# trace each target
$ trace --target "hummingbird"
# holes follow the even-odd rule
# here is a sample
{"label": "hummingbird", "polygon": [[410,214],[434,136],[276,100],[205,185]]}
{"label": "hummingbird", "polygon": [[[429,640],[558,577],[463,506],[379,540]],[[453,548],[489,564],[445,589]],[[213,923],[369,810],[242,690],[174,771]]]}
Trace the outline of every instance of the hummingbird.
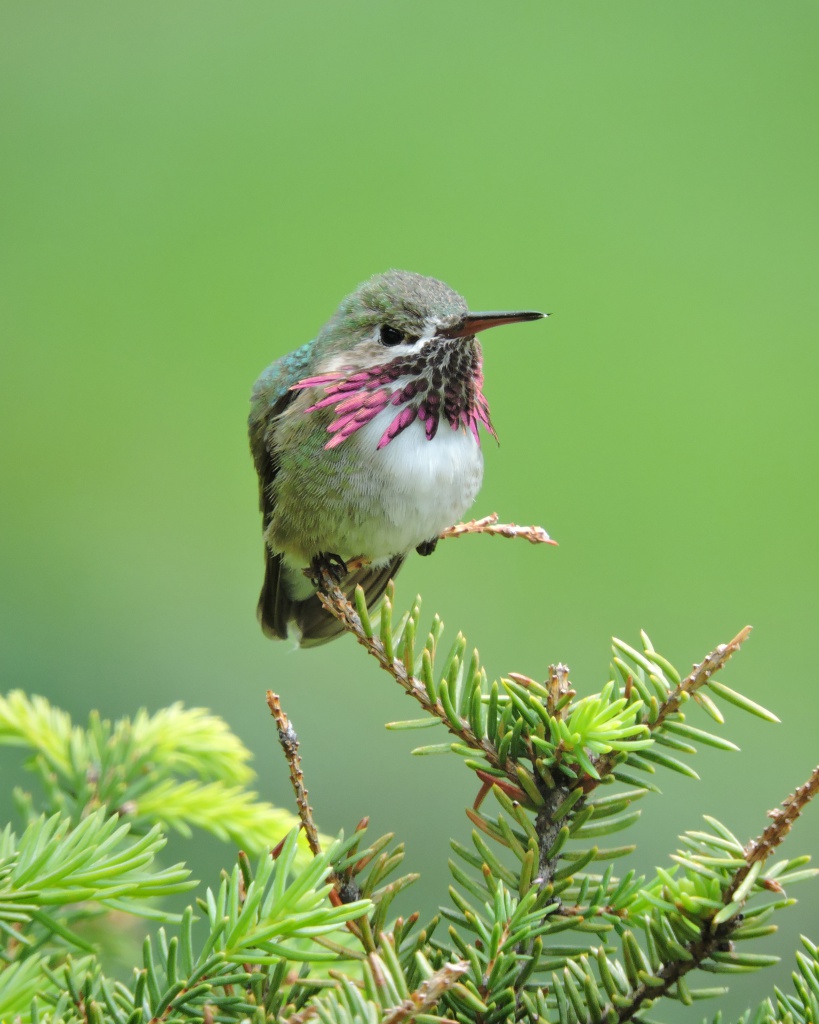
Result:
{"label": "hummingbird", "polygon": [[409,553],[432,554],[441,531],[459,521],[477,495],[484,474],[479,428],[497,438],[483,392],[482,353],[476,334],[492,327],[540,319],[548,314],[532,311],[470,313],[463,297],[436,278],[393,269],[368,279],[346,298],[313,340],[271,364],[254,384],[249,421],[250,445],[258,477],[265,549],[265,575],[256,613],[266,636],[284,639],[293,623],[302,647],[318,646],[340,635],[344,628],[317,600],[316,583],[319,567],[328,568],[348,596],[360,584],[369,605],[377,602]]}

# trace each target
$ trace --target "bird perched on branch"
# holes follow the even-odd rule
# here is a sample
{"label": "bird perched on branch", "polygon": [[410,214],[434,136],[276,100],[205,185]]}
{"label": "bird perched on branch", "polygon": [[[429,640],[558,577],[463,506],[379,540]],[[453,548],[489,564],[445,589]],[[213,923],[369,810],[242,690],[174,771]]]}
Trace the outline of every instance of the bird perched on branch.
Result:
{"label": "bird perched on branch", "polygon": [[[543,318],[540,312],[469,312],[464,299],[440,280],[395,269],[371,278],[345,299],[313,340],[275,362],[262,373],[253,388],[249,426],[251,448],[259,480],[266,563],[257,616],[266,635],[285,639],[293,622],[304,648],[336,638],[344,629],[317,599],[315,580],[320,568],[331,571],[347,595],[361,584],[369,604],[376,603],[410,551],[431,554],[441,531],[461,518],[477,496],[483,473],[479,427],[495,436],[484,394],[481,349],[475,335],[488,328]],[[347,568],[353,557],[367,564]]]}

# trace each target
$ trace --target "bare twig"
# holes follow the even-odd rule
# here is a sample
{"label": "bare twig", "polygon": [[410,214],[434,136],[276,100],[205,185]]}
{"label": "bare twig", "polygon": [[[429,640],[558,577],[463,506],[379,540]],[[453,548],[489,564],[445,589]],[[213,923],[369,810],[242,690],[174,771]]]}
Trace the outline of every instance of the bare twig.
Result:
{"label": "bare twig", "polygon": [[279,741],[288,763],[291,782],[294,790],[299,816],[303,826],[309,847],[315,857],[321,853],[319,834],[314,822],[306,788],[298,750],[299,744],[298,737],[280,703],[279,696],[269,689],[266,696],[269,709],[276,722]]}
{"label": "bare twig", "polygon": [[513,523],[504,524],[498,523],[498,513],[493,513],[479,519],[474,519],[464,523],[459,523],[447,528],[439,535],[440,539],[458,538],[466,534],[480,533],[509,538],[520,538],[525,539],[534,544],[557,544],[542,527],[536,525],[520,526]]}
{"label": "bare twig", "polygon": [[[269,689],[266,696],[268,706],[277,726],[278,737],[288,763],[291,782],[294,790],[299,815],[310,850],[315,857],[322,853],[319,834],[314,822],[298,751],[299,744],[298,737],[280,703],[279,696]],[[346,927],[362,944],[366,952],[371,952],[374,948],[367,918],[356,921],[346,921]],[[334,886],[329,895],[330,901],[335,907],[344,904],[344,880],[330,869],[326,879]],[[366,826],[361,822],[358,831]]]}
{"label": "bare twig", "polygon": [[560,663],[549,667],[549,696],[547,700],[547,710],[551,716],[566,717],[557,709],[561,703],[567,708],[566,699],[569,695],[575,695],[569,680],[569,669],[567,665]]}
{"label": "bare twig", "polygon": [[[433,1010],[444,994],[459,982],[461,977],[469,970],[469,964],[464,961],[453,963],[447,963],[423,982],[394,1008],[384,1011],[384,1015],[379,1017],[380,1024],[401,1024],[415,1020],[419,1015],[428,1013]],[[288,1017],[284,1024],[305,1024],[320,1015],[316,1003],[311,1002],[300,1011]],[[388,972],[383,960],[373,952],[368,959],[376,984],[385,988]]]}
{"label": "bare twig", "polygon": [[[453,987],[469,969],[469,964],[464,961],[448,963],[424,981],[396,1007],[389,1011],[381,1019],[381,1024],[400,1024],[405,1021],[411,1021],[420,1014],[433,1010],[444,993]],[[370,956],[371,965],[375,957]]]}
{"label": "bare twig", "polygon": [[[519,525],[512,523],[499,523],[497,512],[481,518],[455,524],[445,529],[439,534],[438,539],[454,539],[469,534],[483,534],[508,538],[522,538],[533,544],[546,544],[557,546],[558,542],[551,538],[543,527],[536,525]],[[347,573],[355,572],[369,564],[369,559],[363,556],[358,556],[346,561]],[[308,578],[314,579],[315,571],[310,567],[303,571]]]}
{"label": "bare twig", "polygon": [[710,680],[714,674],[722,669],[734,653],[736,653],[752,631],[752,626],[745,626],[728,644],[721,644],[706,656],[701,663],[695,664],[690,674],[678,685],[661,706],[656,720],[652,723],[647,723],[650,729],[655,730],[663,723],[666,717],[679,709],[683,694],[693,694]]}
{"label": "bare twig", "polygon": [[290,1016],[283,1024],[306,1024],[317,1017],[319,1013],[317,1006],[313,1003],[309,1003],[306,1007]]}
{"label": "bare twig", "polygon": [[[750,635],[752,627],[747,625],[728,643],[719,645],[699,663],[694,665],[691,673],[679,683],[660,706],[656,717],[652,722],[647,718],[643,721],[650,732],[654,732],[662,726],[668,716],[679,711],[683,698],[683,694],[695,695],[697,691],[708,682],[715,673],[722,669]],[[611,772],[621,760],[621,755],[615,752],[602,755],[593,762],[601,778]],[[596,788],[600,780],[586,776],[582,782],[585,792],[589,793]]]}
{"label": "bare twig", "polygon": [[754,864],[759,861],[765,861],[772,852],[785,838],[807,804],[819,791],[819,765],[812,772],[807,781],[798,788],[782,802],[782,809],[776,808],[768,812],[768,816],[773,821],[757,838],[750,841],[745,848],[744,853],[747,865],[738,872],[726,896],[726,903],[730,901],[730,897],[742,882]]}

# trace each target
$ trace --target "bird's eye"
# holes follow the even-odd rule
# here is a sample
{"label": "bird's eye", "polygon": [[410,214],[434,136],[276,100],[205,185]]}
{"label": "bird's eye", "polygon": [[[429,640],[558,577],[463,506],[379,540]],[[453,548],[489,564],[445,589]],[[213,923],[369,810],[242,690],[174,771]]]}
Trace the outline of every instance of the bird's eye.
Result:
{"label": "bird's eye", "polygon": [[406,337],[403,332],[389,325],[385,324],[380,327],[380,340],[383,345],[388,346],[395,346],[405,341]]}

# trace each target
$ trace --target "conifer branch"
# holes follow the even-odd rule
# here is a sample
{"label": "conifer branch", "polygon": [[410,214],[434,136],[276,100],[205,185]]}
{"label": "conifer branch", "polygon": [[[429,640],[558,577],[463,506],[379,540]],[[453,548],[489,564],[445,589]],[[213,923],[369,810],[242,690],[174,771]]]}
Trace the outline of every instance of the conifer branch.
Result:
{"label": "conifer branch", "polygon": [[278,738],[288,764],[291,783],[295,794],[298,811],[309,847],[314,856],[320,855],[321,851],[320,837],[313,819],[299,753],[299,741],[296,733],[281,705],[279,696],[269,689],[266,694],[267,704],[276,723]]}
{"label": "conifer branch", "polygon": [[690,674],[682,681],[662,704],[655,720],[649,723],[649,728],[653,730],[661,727],[668,716],[678,711],[685,695],[692,695],[710,680],[712,676],[722,669],[750,635],[753,628],[749,625],[741,630],[729,643],[720,645],[708,654],[699,664],[695,664]]}
{"label": "conifer branch", "polygon": [[765,861],[773,851],[786,837],[806,806],[819,793],[819,765],[813,769],[807,781],[799,787],[782,802],[782,810],[776,808],[768,812],[768,816],[772,821],[758,838],[750,841],[745,848],[745,858],[748,865],[739,871],[735,880],[729,890],[729,896],[740,886],[756,863]]}
{"label": "conifer branch", "polygon": [[[361,945],[365,954],[374,955],[377,945],[376,937],[382,934],[387,911],[396,895],[418,878],[417,874],[406,875],[387,884],[381,885],[403,860],[403,846],[388,852],[385,848],[392,839],[392,835],[382,837],[361,853],[359,847],[368,825],[368,818],[363,818],[356,826],[343,859],[335,859],[325,879],[332,887],[328,895],[333,906],[342,907],[362,899],[370,899],[375,909],[370,919],[364,914],[357,920],[347,920],[346,927]],[[308,845],[314,857],[321,857],[321,838],[314,822],[300,758],[298,737],[276,694],[267,690],[267,705],[276,723],[278,737],[287,761],[302,826],[306,834]],[[279,855],[282,843],[272,851],[274,858]],[[330,947],[339,952],[343,949],[334,944]]]}
{"label": "conifer branch", "polygon": [[[417,930],[418,913],[387,923],[393,900],[416,876],[394,877],[404,852],[388,835],[366,843],[364,818],[349,838],[332,841],[318,835],[313,819],[295,732],[275,693],[267,694],[313,857],[300,865],[297,827],[271,853],[269,829],[257,867],[244,854],[197,903],[206,918],[194,934],[192,906],[174,929],[145,939],[142,962],[128,984],[105,977],[96,952],[77,958],[67,952],[84,940],[70,930],[97,906],[163,916],[135,899],[186,888],[184,870],[151,868],[150,857],[164,840],[158,826],[139,839],[133,825],[154,818],[183,831],[195,825],[243,842],[261,824],[245,749],[218,718],[176,707],[110,724],[92,715],[87,729],[76,727],[65,714],[21,694],[0,700],[0,742],[28,746],[49,803],[64,813],[39,818],[28,795],[18,801],[29,827],[18,841],[10,826],[0,834],[0,1019],[59,1024],[136,1024],[140,1021],[369,1024],[634,1024],[660,998],[691,1001],[724,993],[724,988],[689,988],[693,971],[736,975],[771,964],[777,958],[743,949],[744,943],[774,932],[769,916],[795,901],[783,895],[792,883],[816,876],[806,856],[766,863],[819,789],[819,768],[770,815],[771,823],[745,846],[720,822],[706,816],[707,830],[685,832],[669,869],[658,868],[648,881],[631,870],[615,878],[615,860],[634,847],[597,848],[598,839],[630,828],[640,815],[632,804],[657,788],[645,777],[660,769],[695,774],[680,756],[697,753],[694,743],[736,751],[731,741],[688,723],[691,700],[722,724],[714,696],[772,722],[776,716],[713,678],[748,637],[749,628],[713,651],[684,679],[642,633],[642,650],[615,639],[612,673],[598,692],[579,697],[564,665],[551,666],[543,683],[517,672],[489,683],[478,654],[459,633],[448,652],[439,649],[443,624],[436,615],[426,636],[420,633],[420,598],[393,624],[394,588],[388,587],[379,619],[370,616],[362,590],[348,599],[327,573],[317,580],[321,601],[428,715],[390,727],[444,726],[452,737],[415,752],[454,751],[477,777],[480,791],[469,816],[475,827],[471,845],[452,842],[450,899],[440,912],[449,932],[434,934],[439,918]],[[809,1024],[819,1019],[819,948],[805,941],[793,997],[779,993],[754,1018]],[[450,535],[503,530],[491,516]],[[492,813],[482,805],[490,791],[497,806]],[[178,724],[186,735],[172,742]]]}
{"label": "conifer branch", "polygon": [[456,524],[447,528],[439,534],[439,539],[449,539],[458,538],[467,534],[475,534],[479,533],[508,538],[519,538],[527,540],[533,544],[548,544],[557,546],[557,542],[551,538],[543,527],[535,525],[520,526],[513,523],[502,524],[498,522],[499,517],[497,513],[493,513],[484,517]]}
{"label": "conifer branch", "polygon": [[456,984],[468,969],[468,964],[463,961],[448,963],[426,979],[397,1006],[383,1017],[380,1024],[400,1024],[415,1019],[419,1014],[426,1013],[434,1009],[444,994]]}
{"label": "conifer branch", "polygon": [[15,690],[0,698],[0,744],[27,747],[36,755],[31,762],[46,794],[45,811],[69,816],[75,826],[101,807],[141,832],[157,824],[189,836],[196,827],[257,853],[271,845],[271,837],[287,833],[298,821],[291,813],[260,800],[248,786],[255,776],[248,762],[252,754],[221,719],[201,708],[186,708],[177,702],[152,714],[142,710],[112,722],[92,712],[86,728],[72,723],[70,716],[44,699]]}
{"label": "conifer branch", "polygon": [[725,943],[725,937],[730,931],[730,926],[724,926],[712,935],[704,935],[699,939],[688,943],[685,947],[691,959],[675,960],[664,965],[651,979],[651,984],[643,982],[633,991],[629,1002],[615,1009],[616,1020],[621,1024],[637,1019],[637,1015],[645,1006],[669,995],[673,988],[678,985],[683,977],[691,971],[700,967],[707,959]]}
{"label": "conifer branch", "polygon": [[316,594],[323,606],[334,615],[380,665],[382,669],[392,676],[410,697],[414,697],[425,711],[439,720],[452,734],[483,755],[492,767],[502,771],[516,787],[519,779],[513,766],[506,767],[501,764],[494,745],[486,739],[480,739],[466,721],[453,722],[440,701],[431,701],[425,683],[408,671],[405,663],[394,656],[386,647],[384,641],[366,630],[360,616],[329,572],[322,567],[319,571],[319,588]]}
{"label": "conifer branch", "polygon": [[[491,788],[501,803],[511,802],[508,814],[520,824],[524,806],[535,812],[534,831],[537,843],[536,879],[541,891],[548,892],[553,886],[566,836],[562,834],[573,820],[594,813],[585,801],[609,774],[641,750],[646,759],[695,775],[692,769],[653,749],[653,735],[665,734],[667,721],[679,728],[680,705],[698,692],[729,659],[751,632],[748,626],[730,642],[715,649],[683,680],[676,676],[677,686],[666,685],[662,665],[675,672],[649,645],[647,658],[620,641],[615,642],[630,657],[646,665],[664,699],[640,713],[647,700],[637,700],[631,676],[626,679],[623,697],[618,697],[611,682],[600,696],[575,702],[566,665],[550,666],[548,683],[544,685],[515,672],[502,682],[520,715],[516,731],[509,720],[504,741],[477,731],[475,723],[482,720],[474,701],[487,698],[477,675],[470,670],[473,699],[465,699],[457,670],[464,651],[456,645],[451,654],[452,672],[445,669],[437,693],[431,679],[431,657],[423,681],[409,671],[418,662],[412,652],[419,603],[392,635],[392,590],[388,590],[382,608],[380,637],[376,637],[361,593],[357,593],[355,609],[328,570],[319,570],[319,599],[399,684],[454,735],[467,753],[471,750],[484,756],[487,771],[479,763],[469,762],[482,784],[473,810],[467,812],[471,820],[495,839],[498,831],[477,813],[479,805]],[[534,729],[547,714],[551,732],[551,756],[547,758]],[[577,729],[584,730],[602,753],[589,757]],[[735,702],[770,717],[770,713],[723,687]],[[455,708],[454,693],[461,687],[458,707],[472,706],[469,716]],[[435,641],[432,633],[424,653],[434,651]],[[520,763],[523,757],[532,765],[532,770]]]}
{"label": "conifer branch", "polygon": [[[803,809],[819,790],[819,767],[816,767],[806,782],[782,802],[784,812],[776,809],[768,813],[775,820],[757,838],[749,841],[744,852],[744,864],[737,869],[722,894],[723,909],[702,922],[699,936],[684,945],[689,958],[669,961],[653,974],[651,978],[634,989],[627,1004],[614,1008],[620,1024],[633,1020],[647,1001],[654,1002],[668,994],[687,973],[700,967],[715,954],[727,952],[730,948],[726,945],[741,918],[742,911],[753,889],[747,882],[755,864],[762,864],[784,839]],[[760,875],[757,868],[753,881]]]}
{"label": "conifer branch", "polygon": [[[656,715],[646,717],[644,722],[650,733],[654,734],[661,730],[670,716],[678,714],[682,703],[690,697],[697,699],[697,691],[710,681],[713,675],[722,669],[752,633],[752,626],[746,626],[728,643],[719,645],[707,655],[701,662],[694,665],[690,674],[678,683],[675,687],[659,705]],[[594,765],[600,778],[587,777],[583,781],[584,790],[588,793],[596,789],[602,778],[611,773],[623,758],[615,751],[596,758]],[[632,685],[629,677],[626,681],[627,690]],[[768,714],[769,719],[775,720],[775,716]],[[746,705],[752,702],[746,701]]]}

